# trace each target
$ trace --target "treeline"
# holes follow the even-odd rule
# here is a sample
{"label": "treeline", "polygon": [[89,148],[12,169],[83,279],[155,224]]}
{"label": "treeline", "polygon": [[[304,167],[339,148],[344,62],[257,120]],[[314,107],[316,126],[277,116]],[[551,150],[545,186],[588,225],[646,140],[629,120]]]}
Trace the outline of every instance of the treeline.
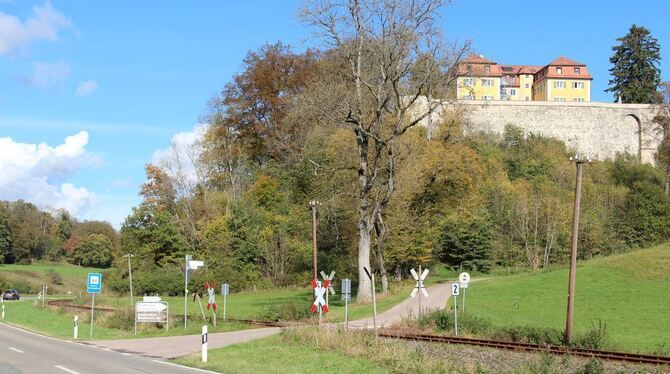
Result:
{"label": "treeline", "polygon": [[109,223],[100,221],[80,221],[74,218],[66,210],[45,211],[28,202],[20,200],[14,202],[0,201],[0,263],[10,264],[14,263],[23,264],[28,264],[36,260],[67,261],[81,266],[110,267],[118,244],[118,235],[116,231]]}
{"label": "treeline", "polygon": [[[248,54],[240,71],[209,104],[202,121],[208,125],[203,139],[189,150],[174,146],[172,154],[160,163],[146,166],[147,180],[140,192],[144,200],[125,221],[120,232],[121,253],[133,252],[139,292],[177,293],[181,288],[183,255],[188,253],[207,262],[204,270],[196,272],[195,286],[207,278],[228,281],[235,289],[307,284],[311,269],[311,215],[306,203],[318,199],[318,268],[337,271],[339,277],[357,278],[360,191],[357,135],[344,123],[329,115],[337,103],[337,91],[331,88],[344,64],[337,51],[295,53],[281,42]],[[468,123],[468,114],[455,109],[431,128],[411,127],[394,145],[393,169],[381,168],[379,174],[392,173],[393,195],[376,220],[371,241],[373,268],[380,272],[385,288],[391,278],[406,277],[410,268],[440,262],[452,267],[488,271],[494,267],[518,267],[536,269],[567,261],[575,181],[575,166],[567,160],[574,155],[562,142],[526,133],[510,124],[503,136],[462,134]],[[612,253],[669,239],[670,235],[670,201],[664,192],[665,174],[649,165],[643,165],[623,154],[615,160],[594,162],[584,168],[579,254],[581,258]],[[127,288],[127,265],[119,259],[113,287],[121,292]]]}

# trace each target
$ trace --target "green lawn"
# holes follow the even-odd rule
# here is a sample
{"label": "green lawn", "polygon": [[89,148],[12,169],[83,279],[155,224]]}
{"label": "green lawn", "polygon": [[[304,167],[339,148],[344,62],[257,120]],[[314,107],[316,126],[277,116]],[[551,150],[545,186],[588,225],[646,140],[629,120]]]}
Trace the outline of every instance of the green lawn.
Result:
{"label": "green lawn", "polygon": [[226,373],[345,373],[385,373],[389,371],[363,358],[351,357],[334,351],[311,346],[287,343],[279,335],[264,339],[230,346],[225,348],[208,350],[208,363],[202,363],[199,354],[175,360],[180,364]]}
{"label": "green lawn", "polygon": [[[584,332],[600,320],[606,323],[610,337],[615,345],[626,350],[654,351],[670,347],[670,243],[651,248],[633,251],[625,254],[593,259],[578,264],[576,276],[577,281],[575,303],[574,327],[576,333]],[[547,272],[529,273],[500,277],[495,277],[471,284],[468,289],[466,311],[482,317],[488,317],[495,325],[531,325],[564,329],[566,313],[568,269],[562,269]]]}
{"label": "green lawn", "polygon": [[[17,264],[0,264],[0,275],[14,285],[22,293],[35,293],[40,291],[43,283],[49,284],[49,294],[70,294],[75,295],[85,291],[88,273],[104,273],[110,269],[104,269],[81,267],[65,263],[49,262],[40,262],[27,265]],[[62,285],[54,284],[47,274],[47,270],[52,270],[59,274],[62,278]]]}

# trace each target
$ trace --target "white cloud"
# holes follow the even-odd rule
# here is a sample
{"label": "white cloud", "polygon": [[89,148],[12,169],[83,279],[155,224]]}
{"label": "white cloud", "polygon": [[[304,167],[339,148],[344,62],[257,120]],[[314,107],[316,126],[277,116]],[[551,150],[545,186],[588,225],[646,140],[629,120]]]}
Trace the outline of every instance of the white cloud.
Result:
{"label": "white cloud", "polygon": [[75,93],[77,97],[83,97],[88,96],[92,94],[98,90],[99,86],[96,81],[88,80],[80,82],[77,88]]}
{"label": "white cloud", "polygon": [[23,21],[16,16],[0,12],[0,55],[9,55],[26,48],[35,40],[40,40],[53,41],[57,40],[59,31],[64,28],[72,28],[72,21],[57,10],[53,8],[50,1],[46,1],[42,6],[37,5],[33,7],[33,14]]}
{"label": "white cloud", "polygon": [[33,87],[48,91],[62,88],[70,73],[70,68],[68,64],[63,61],[57,61],[53,63],[37,62],[34,63],[34,71],[30,76],[22,77],[21,81],[27,86]]}
{"label": "white cloud", "polygon": [[5,200],[12,200],[23,199],[43,207],[60,208],[66,209],[75,215],[79,215],[87,211],[96,201],[96,195],[83,187],[77,187],[65,181],[83,167],[92,165],[97,162],[97,158],[86,151],[89,136],[87,132],[83,131],[67,137],[63,143],[54,147],[43,143],[37,144],[19,143],[8,137],[0,138],[0,199]]}
{"label": "white cloud", "polygon": [[200,144],[207,129],[207,125],[200,124],[195,126],[192,131],[186,132],[179,132],[174,135],[170,146],[165,149],[155,151],[152,159],[152,163],[164,169],[175,179],[184,185],[177,186],[178,192],[187,192],[178,190],[189,189],[194,186],[199,180],[196,164],[200,156]]}

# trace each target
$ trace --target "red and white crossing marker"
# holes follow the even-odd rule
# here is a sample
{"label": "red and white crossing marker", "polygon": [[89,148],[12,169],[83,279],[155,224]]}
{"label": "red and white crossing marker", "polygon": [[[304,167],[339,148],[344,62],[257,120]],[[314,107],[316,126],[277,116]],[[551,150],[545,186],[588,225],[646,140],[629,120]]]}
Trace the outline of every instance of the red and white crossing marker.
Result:
{"label": "red and white crossing marker", "polygon": [[314,290],[315,299],[310,309],[311,313],[316,313],[320,308],[324,313],[328,313],[329,309],[327,304],[324,298],[324,296],[327,291],[330,284],[330,281],[327,279],[323,282],[313,279],[312,279],[311,283]]}
{"label": "red and white crossing marker", "polygon": [[205,287],[208,293],[208,299],[207,310],[210,310],[210,307],[212,307],[214,312],[216,312],[217,306],[215,299],[216,283],[214,282],[210,283],[206,281],[205,286]]}

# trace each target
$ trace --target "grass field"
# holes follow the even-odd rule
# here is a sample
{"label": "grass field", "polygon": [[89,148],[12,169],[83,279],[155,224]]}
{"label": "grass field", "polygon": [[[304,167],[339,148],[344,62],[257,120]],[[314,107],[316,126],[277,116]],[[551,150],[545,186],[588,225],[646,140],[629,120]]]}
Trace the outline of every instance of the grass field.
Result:
{"label": "grass field", "polygon": [[[646,352],[667,351],[670,347],[670,242],[653,248],[634,251],[624,254],[590,260],[578,264],[576,276],[577,282],[576,287],[574,328],[576,333],[584,332],[601,321],[605,323],[612,342],[621,349]],[[467,289],[466,312],[488,318],[496,325],[529,325],[564,329],[566,313],[568,268],[549,272],[529,273],[501,277],[494,277],[473,284]]]}
{"label": "grass field", "polygon": [[[41,262],[28,265],[14,264],[0,264],[0,275],[14,285],[22,293],[35,293],[40,290],[43,283],[49,284],[49,293],[64,294],[76,294],[86,290],[87,273],[105,273],[109,269],[102,269],[81,267],[69,264],[50,262]],[[49,269],[59,274],[62,279],[62,285],[54,284],[47,273]]]}

